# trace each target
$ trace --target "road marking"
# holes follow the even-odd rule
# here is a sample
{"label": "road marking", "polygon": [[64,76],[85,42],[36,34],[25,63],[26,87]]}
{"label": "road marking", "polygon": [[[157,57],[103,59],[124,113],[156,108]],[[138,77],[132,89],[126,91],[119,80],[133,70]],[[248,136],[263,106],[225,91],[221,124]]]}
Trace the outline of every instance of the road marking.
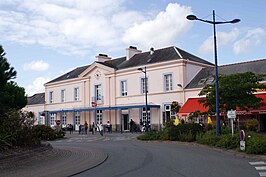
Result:
{"label": "road marking", "polygon": [[255,166],[255,169],[258,171],[264,170],[264,172],[259,172],[259,176],[264,177],[266,177],[266,171],[265,173],[266,167],[266,163],[263,161],[257,161],[255,162],[249,162],[249,164]]}
{"label": "road marking", "polygon": [[262,177],[266,177],[266,172],[259,172],[259,175]]}
{"label": "road marking", "polygon": [[252,165],[265,165],[266,163],[263,161],[258,161],[256,162],[249,162],[251,166]]}
{"label": "road marking", "polygon": [[257,171],[258,170],[266,170],[266,166],[262,166],[258,167],[255,167]]}

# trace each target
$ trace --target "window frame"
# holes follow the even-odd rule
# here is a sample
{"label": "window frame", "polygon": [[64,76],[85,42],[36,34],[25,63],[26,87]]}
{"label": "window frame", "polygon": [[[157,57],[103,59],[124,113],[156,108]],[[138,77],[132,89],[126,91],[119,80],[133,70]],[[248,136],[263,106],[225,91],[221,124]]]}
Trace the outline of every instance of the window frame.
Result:
{"label": "window frame", "polygon": [[166,92],[174,90],[173,89],[173,74],[171,73],[166,73],[163,75],[163,79],[164,83],[163,86],[164,84],[164,91]]}
{"label": "window frame", "polygon": [[102,84],[96,84],[94,85],[95,93],[95,101],[98,102],[102,102],[103,101],[102,98],[103,100],[102,95]]}
{"label": "window frame", "polygon": [[74,101],[79,101],[80,97],[79,99],[79,87],[74,87]]}
{"label": "window frame", "polygon": [[49,91],[49,103],[54,103],[54,91]]}
{"label": "window frame", "polygon": [[63,89],[61,91],[61,102],[66,102],[66,91],[67,90]]}
{"label": "window frame", "polygon": [[[140,89],[142,94],[145,94],[145,77],[141,77],[140,80],[140,86],[141,88]],[[149,83],[148,85],[149,81],[148,77],[146,77],[147,92],[148,94],[149,92]]]}
{"label": "window frame", "polygon": [[127,85],[127,80],[121,80],[120,83],[120,92],[121,94],[119,95],[123,96],[127,96],[128,92]]}

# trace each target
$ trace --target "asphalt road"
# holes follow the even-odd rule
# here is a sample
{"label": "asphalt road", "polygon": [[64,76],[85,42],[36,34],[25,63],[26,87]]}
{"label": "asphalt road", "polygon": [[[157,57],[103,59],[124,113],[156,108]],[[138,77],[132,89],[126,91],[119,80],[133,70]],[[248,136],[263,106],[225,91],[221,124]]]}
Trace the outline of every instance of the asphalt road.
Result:
{"label": "asphalt road", "polygon": [[[107,153],[108,157],[104,163],[96,167],[73,176],[78,177],[142,177],[220,177],[252,177],[263,176],[264,172],[258,171],[256,169],[252,164],[252,162],[259,162],[264,163],[259,159],[246,157],[242,157],[242,155],[231,153],[189,143],[169,142],[149,142],[137,141],[132,134],[115,134],[109,135],[107,134],[103,137],[89,135],[83,138],[74,137],[56,142],[52,142],[52,145],[56,147],[76,147],[84,149],[89,148],[94,148]],[[73,162],[73,166],[75,166],[75,162]]]}

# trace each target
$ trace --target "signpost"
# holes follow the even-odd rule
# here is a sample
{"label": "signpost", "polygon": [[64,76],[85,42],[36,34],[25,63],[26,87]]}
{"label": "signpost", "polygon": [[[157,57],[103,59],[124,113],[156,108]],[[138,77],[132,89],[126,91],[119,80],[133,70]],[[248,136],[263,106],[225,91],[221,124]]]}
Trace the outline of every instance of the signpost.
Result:
{"label": "signpost", "polygon": [[55,120],[57,126],[59,126],[61,122],[61,120]]}
{"label": "signpost", "polygon": [[231,110],[227,112],[227,116],[229,120],[230,118],[232,131],[232,137],[234,133],[233,119],[237,118],[236,117],[236,110],[232,110],[231,108]]}
{"label": "signpost", "polygon": [[92,106],[92,107],[96,107],[97,106],[97,102],[91,102]]}
{"label": "signpost", "polygon": [[244,130],[241,130],[240,133],[240,149],[241,151],[245,151],[245,134]]}

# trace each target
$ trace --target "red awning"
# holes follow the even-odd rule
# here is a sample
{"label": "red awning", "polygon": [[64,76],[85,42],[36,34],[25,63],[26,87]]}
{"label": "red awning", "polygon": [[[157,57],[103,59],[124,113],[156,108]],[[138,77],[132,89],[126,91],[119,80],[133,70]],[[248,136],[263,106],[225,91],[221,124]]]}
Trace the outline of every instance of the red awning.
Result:
{"label": "red awning", "polygon": [[[180,109],[178,113],[179,116],[186,116],[190,114],[191,112],[200,111],[202,114],[202,112],[206,112],[208,111],[208,107],[204,107],[204,105],[199,103],[198,100],[201,99],[205,99],[203,98],[189,98],[186,102]],[[256,96],[263,99],[262,102],[264,102],[265,104],[259,108],[255,109],[250,109],[250,111],[249,113],[245,111],[237,109],[236,112],[236,113],[240,115],[243,114],[248,114],[255,113],[262,114],[266,114],[266,99],[266,93],[258,93],[260,94],[256,94]]]}
{"label": "red awning", "polygon": [[262,98],[262,103],[263,101],[264,105],[256,109],[250,109],[251,112],[255,112],[261,114],[266,114],[266,93],[260,93],[255,95],[259,98]]}
{"label": "red awning", "polygon": [[204,107],[204,105],[199,103],[198,100],[201,99],[206,99],[204,98],[189,98],[185,103],[180,109],[178,113],[178,114],[182,116],[186,116],[190,114],[192,112],[198,111],[202,112],[206,112],[208,111],[208,107]]}

